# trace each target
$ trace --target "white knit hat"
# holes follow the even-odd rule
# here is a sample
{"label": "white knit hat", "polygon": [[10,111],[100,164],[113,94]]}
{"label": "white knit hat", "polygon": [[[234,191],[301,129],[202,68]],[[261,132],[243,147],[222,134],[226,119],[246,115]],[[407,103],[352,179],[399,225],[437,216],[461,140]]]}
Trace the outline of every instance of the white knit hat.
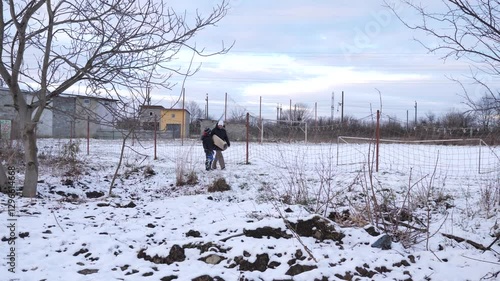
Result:
{"label": "white knit hat", "polygon": [[224,121],[223,120],[219,120],[218,123],[218,125],[223,126],[224,125]]}

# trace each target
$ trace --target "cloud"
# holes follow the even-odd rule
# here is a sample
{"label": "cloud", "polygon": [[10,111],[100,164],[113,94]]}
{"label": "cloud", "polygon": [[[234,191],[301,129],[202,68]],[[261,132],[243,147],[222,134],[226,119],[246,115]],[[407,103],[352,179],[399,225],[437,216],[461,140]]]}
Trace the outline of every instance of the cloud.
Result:
{"label": "cloud", "polygon": [[[352,115],[365,116],[371,112],[371,108],[379,107],[381,96],[384,110],[388,115],[397,115],[404,120],[408,110],[412,111],[416,100],[422,112],[434,111],[438,114],[444,112],[450,108],[463,106],[462,88],[448,77],[459,78],[466,82],[464,76],[470,74],[469,61],[442,60],[442,53],[430,54],[414,38],[429,40],[423,36],[408,29],[391,13],[382,0],[368,1],[353,0],[327,1],[317,0],[307,4],[300,0],[280,1],[247,1],[237,0],[230,3],[233,7],[217,27],[204,29],[195,39],[198,46],[213,50],[219,48],[222,40],[229,42],[236,41],[233,49],[226,55],[195,59],[203,63],[199,73],[187,80],[188,99],[204,102],[205,95],[209,92],[211,108],[218,106],[223,110],[224,93],[229,93],[230,101],[258,113],[259,97],[262,97],[263,114],[275,115],[276,103],[305,102],[312,107],[314,103],[318,103],[318,114],[330,115],[333,91],[338,101],[341,91],[345,92],[345,104],[347,112]],[[185,53],[177,63],[187,65],[192,53]],[[412,19],[415,15],[405,10],[401,13]],[[499,85],[499,81],[492,81],[493,85]]]}
{"label": "cloud", "polygon": [[358,70],[350,68],[340,67],[316,67],[312,68],[303,68],[303,78],[291,80],[285,80],[268,83],[258,83],[250,85],[243,91],[246,96],[258,96],[264,94],[274,96],[290,96],[305,95],[309,94],[330,92],[332,88],[340,88],[350,84],[368,84],[376,82],[419,81],[430,79],[428,76],[416,74],[400,74],[386,73],[374,71]]}

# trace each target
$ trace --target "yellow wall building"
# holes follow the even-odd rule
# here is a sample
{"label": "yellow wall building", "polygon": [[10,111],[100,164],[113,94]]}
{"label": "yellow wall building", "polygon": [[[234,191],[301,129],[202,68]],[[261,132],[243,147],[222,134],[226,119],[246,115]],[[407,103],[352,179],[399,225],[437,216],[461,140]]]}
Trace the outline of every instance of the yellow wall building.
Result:
{"label": "yellow wall building", "polygon": [[184,138],[189,136],[189,128],[190,114],[188,110],[182,109],[162,109],[161,112],[160,126],[160,130],[165,131],[168,133],[172,133],[173,138]]}

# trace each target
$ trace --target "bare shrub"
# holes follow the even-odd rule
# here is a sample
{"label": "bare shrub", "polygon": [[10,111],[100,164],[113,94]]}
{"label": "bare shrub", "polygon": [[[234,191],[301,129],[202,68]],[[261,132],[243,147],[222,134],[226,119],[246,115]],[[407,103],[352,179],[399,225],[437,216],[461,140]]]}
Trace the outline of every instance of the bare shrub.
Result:
{"label": "bare shrub", "polygon": [[[284,187],[284,193],[279,196],[285,204],[296,204],[307,205],[312,202],[310,192],[309,183],[306,177],[306,173],[305,168],[303,163],[305,163],[304,158],[308,155],[307,151],[305,152],[299,151],[298,156],[296,157],[294,162],[291,162],[283,160],[282,162],[285,166],[287,174],[281,177]],[[286,159],[285,152],[283,151],[279,151],[282,159]]]}
{"label": "bare shrub", "polygon": [[341,190],[335,190],[335,185],[334,185],[337,174],[334,168],[335,164],[333,162],[334,159],[332,150],[330,150],[328,154],[321,156],[321,161],[319,167],[315,170],[319,180],[319,186],[316,192],[315,197],[315,205],[313,208],[314,213],[318,213],[322,212],[325,218],[330,211],[330,209],[334,209],[339,204],[338,200],[345,191]]}
{"label": "bare shrub", "polygon": [[185,168],[183,164],[182,166],[182,163],[177,162],[176,169],[176,186],[182,186],[186,184],[185,175]]}
{"label": "bare shrub", "polygon": [[189,171],[186,171],[186,169],[182,167],[176,169],[176,186],[192,185],[196,185],[199,182],[198,179],[197,173],[193,170]]}
{"label": "bare shrub", "polygon": [[[443,190],[446,183],[446,176],[440,179],[436,178],[436,171],[439,161],[439,156],[438,154],[433,171],[430,175],[425,175],[412,184],[410,175],[408,194],[408,210],[412,219],[408,227],[413,232],[409,232],[403,245],[407,247],[425,241],[426,250],[429,250],[429,244],[430,238],[434,236],[441,228],[448,217],[448,213],[446,210],[452,205],[448,202],[454,198]],[[432,233],[430,231],[430,226],[435,214],[443,214],[442,222],[440,227]],[[423,210],[423,213],[418,211]],[[417,215],[419,213],[422,215]]]}
{"label": "bare shrub", "polygon": [[134,164],[126,163],[128,164],[125,164],[126,169],[125,170],[123,173],[123,178],[125,179],[129,179],[131,175],[138,174],[139,172],[139,167]]}
{"label": "bare shrub", "polygon": [[228,191],[231,189],[224,178],[220,177],[220,178],[215,179],[213,183],[208,187],[208,192],[219,192]]}
{"label": "bare shrub", "polygon": [[71,163],[77,161],[77,157],[80,152],[80,146],[81,142],[80,140],[76,140],[74,141],[70,141],[64,144],[63,145],[61,153],[61,158]]}
{"label": "bare shrub", "polygon": [[265,202],[274,201],[272,200],[277,200],[274,195],[275,195],[275,190],[271,185],[270,183],[266,182],[262,182],[260,187],[258,189],[257,198],[256,196],[256,201],[260,203]]}
{"label": "bare shrub", "polygon": [[23,162],[23,153],[22,146],[18,145],[17,147],[11,144],[19,144],[19,142],[11,142],[7,140],[1,140],[0,138],[0,142],[2,149],[0,149],[0,192],[8,193],[9,188],[7,167],[2,166],[4,163],[10,165],[14,165],[16,166]]}
{"label": "bare shrub", "polygon": [[144,173],[145,178],[148,178],[154,175],[156,175],[156,173],[151,166],[147,165],[144,169],[143,175]]}
{"label": "bare shrub", "polygon": [[38,155],[38,159],[43,163],[42,167],[44,166],[48,167],[53,175],[58,175],[62,177],[62,182],[74,182],[79,180],[84,173],[84,163],[79,157],[81,151],[80,148],[81,140],[72,140],[62,143],[59,149],[50,146],[45,149]]}
{"label": "bare shrub", "polygon": [[[444,192],[443,189],[435,187],[440,185],[444,187],[446,177],[440,182],[436,180],[436,169],[439,159],[438,155],[433,173],[429,175],[425,175],[415,181],[412,177],[412,169],[410,173],[407,186],[401,196],[393,188],[384,188],[383,185],[377,178],[373,168],[373,160],[367,159],[367,163],[358,179],[356,184],[361,185],[362,190],[363,200],[354,201],[348,201],[352,204],[351,208],[355,211],[353,215],[360,217],[382,231],[390,235],[393,241],[400,242],[406,249],[425,240],[427,250],[429,247],[429,240],[436,232],[430,234],[429,227],[437,209],[443,205],[447,207],[448,202],[451,197]],[[447,213],[445,210],[443,224],[447,217]],[[368,155],[373,153],[370,149]]]}
{"label": "bare shrub", "polygon": [[[280,178],[281,187],[270,186],[265,182],[261,188],[263,192],[259,192],[259,196],[264,200],[277,200],[285,204],[291,205],[298,204],[307,207],[311,212],[327,216],[327,213],[341,204],[341,200],[337,200],[344,191],[335,190],[335,182],[337,174],[335,167],[333,146],[329,152],[321,155],[318,164],[315,168],[315,176],[310,176],[304,163],[307,163],[305,157],[311,157],[307,146],[304,146],[297,151],[291,153],[285,149],[277,149],[280,155],[281,161],[272,164],[277,167],[281,168],[282,174]],[[290,159],[290,155],[294,155],[294,158]]]}
{"label": "bare shrub", "polygon": [[497,209],[500,205],[500,183],[498,178],[497,180],[489,182],[485,185],[481,186],[479,191],[480,193],[480,200],[479,204],[482,210],[486,213],[486,218],[490,218],[498,213]]}
{"label": "bare shrub", "polygon": [[333,211],[329,213],[328,218],[343,227],[364,227],[370,223],[366,220],[366,216],[363,215],[363,212],[359,211],[349,211],[352,209],[345,209],[341,211]]}
{"label": "bare shrub", "polygon": [[191,171],[187,174],[186,179],[187,177],[186,184],[191,185],[196,185],[199,181],[198,182],[198,177],[195,171]]}
{"label": "bare shrub", "polygon": [[126,162],[128,163],[124,164],[125,168],[123,173],[122,175],[123,179],[128,179],[135,175],[136,176],[142,174],[146,179],[151,177],[157,174],[157,173],[153,168],[153,167],[149,165],[143,166],[138,166],[134,163],[132,163]]}
{"label": "bare shrub", "polygon": [[64,167],[68,168],[63,175],[66,179],[70,179],[74,181],[77,181],[83,173],[83,168],[81,162],[78,158],[80,151],[80,139],[75,141],[70,141],[64,144],[62,148],[61,155],[58,162],[58,166],[62,169]]}
{"label": "bare shrub", "polygon": [[[190,185],[194,185],[198,183],[198,177],[195,170],[194,163],[192,160],[193,155],[189,149],[184,152],[179,152],[178,157],[176,160],[176,185],[179,186]],[[191,146],[190,149],[194,149]]]}
{"label": "bare shrub", "polygon": [[12,143],[9,141],[4,140],[0,140],[1,141],[3,142],[1,147],[3,148],[0,151],[0,159],[5,160],[5,162],[9,164],[13,164],[22,163],[24,159],[23,160],[24,155],[23,151],[22,142],[18,141],[13,141]]}

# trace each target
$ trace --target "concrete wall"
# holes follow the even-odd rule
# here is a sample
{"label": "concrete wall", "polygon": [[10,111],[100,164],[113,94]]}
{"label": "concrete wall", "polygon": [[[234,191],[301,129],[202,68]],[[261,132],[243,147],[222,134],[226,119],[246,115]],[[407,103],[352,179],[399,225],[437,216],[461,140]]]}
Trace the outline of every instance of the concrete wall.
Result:
{"label": "concrete wall", "polygon": [[139,118],[141,123],[146,122],[154,122],[155,120],[160,123],[161,116],[161,112],[164,108],[163,107],[155,106],[151,107],[145,106],[140,109],[140,114]]}
{"label": "concrete wall", "polygon": [[12,97],[8,89],[0,88],[0,139],[7,140],[13,138],[14,129],[13,126],[13,122],[16,118],[16,114],[15,109],[11,106],[13,103]]}
{"label": "concrete wall", "polygon": [[116,102],[103,99],[97,99],[89,97],[77,97],[75,103],[75,126],[74,135],[78,138],[87,137],[87,133],[91,137],[95,137],[98,131],[105,130],[111,130],[113,126],[114,117],[112,113],[116,108]]}
{"label": "concrete wall", "polygon": [[20,129],[18,115],[16,110],[14,109],[12,96],[9,89],[5,88],[0,88],[0,120],[10,120],[10,125],[11,129],[10,136],[13,139],[20,137]]}
{"label": "concrete wall", "polygon": [[37,136],[40,137],[52,137],[53,119],[53,114],[51,110],[47,109],[45,109],[42,114],[41,118],[37,126]]}
{"label": "concrete wall", "polygon": [[52,101],[53,114],[53,118],[52,137],[59,138],[66,138],[75,137],[75,116],[76,98],[72,97],[55,97]]}
{"label": "concrete wall", "polygon": [[[58,138],[81,137],[87,137],[87,128],[89,128],[91,138],[99,130],[109,130],[113,125],[113,116],[109,108],[116,108],[116,102],[111,100],[80,96],[65,96],[54,97],[49,107],[45,109],[37,126],[37,137],[54,137]],[[19,121],[17,113],[12,106],[13,102],[12,97],[9,90],[5,88],[0,88],[0,120],[11,120],[12,124],[12,134],[13,138],[20,137],[19,126]],[[88,127],[87,119],[88,115],[90,122]]]}
{"label": "concrete wall", "polygon": [[13,100],[11,95],[8,89],[4,88],[0,88],[0,119],[7,120],[12,120],[16,118],[16,114],[15,110],[13,106]]}
{"label": "concrete wall", "polygon": [[[12,124],[12,138],[20,138],[20,130],[18,114],[12,105],[13,105],[12,97],[9,90],[5,88],[0,88],[0,120],[11,120]],[[46,108],[43,113],[37,126],[37,136],[42,137],[52,137],[52,112]],[[31,94],[25,93],[27,97],[28,103],[31,98]]]}
{"label": "concrete wall", "polygon": [[139,114],[139,118],[141,126],[141,129],[152,130],[154,130],[155,126],[159,130],[161,130],[160,126],[161,118],[161,111],[165,109],[161,106],[141,106]]}

